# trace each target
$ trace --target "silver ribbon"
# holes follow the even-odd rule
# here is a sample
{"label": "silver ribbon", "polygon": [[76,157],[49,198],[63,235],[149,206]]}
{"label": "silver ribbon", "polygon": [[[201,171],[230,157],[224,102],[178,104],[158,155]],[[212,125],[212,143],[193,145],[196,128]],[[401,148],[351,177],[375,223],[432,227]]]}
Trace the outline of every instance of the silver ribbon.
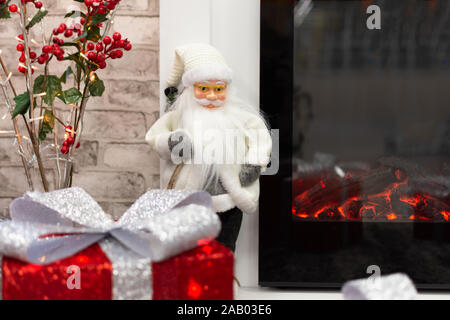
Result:
{"label": "silver ribbon", "polygon": [[352,280],[344,284],[342,291],[345,300],[414,300],[417,296],[417,291],[412,281],[406,274],[397,273],[390,275],[373,277],[365,279]]}
{"label": "silver ribbon", "polygon": [[129,250],[115,240],[115,239],[108,238],[101,241],[99,244],[103,251],[112,263],[112,300],[150,300],[153,298],[152,269],[151,259],[144,258]]}
{"label": "silver ribbon", "polygon": [[199,240],[216,238],[220,229],[220,221],[212,209],[210,194],[203,192],[190,192],[179,190],[150,190],[138,199],[117,223],[113,221],[89,195],[82,188],[70,188],[47,193],[30,192],[12,202],[10,206],[10,212],[12,220],[0,223],[0,253],[31,263],[44,265],[71,256],[93,244],[107,238],[112,238],[138,256],[158,262],[196,247]]}

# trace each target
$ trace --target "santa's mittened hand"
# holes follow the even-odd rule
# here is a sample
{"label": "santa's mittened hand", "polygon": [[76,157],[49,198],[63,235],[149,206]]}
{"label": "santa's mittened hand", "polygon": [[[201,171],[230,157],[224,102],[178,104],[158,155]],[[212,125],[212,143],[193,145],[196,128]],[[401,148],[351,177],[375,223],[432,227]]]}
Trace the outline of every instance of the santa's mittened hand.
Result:
{"label": "santa's mittened hand", "polygon": [[258,179],[261,173],[261,166],[255,165],[245,164],[241,166],[241,170],[239,174],[239,177],[241,186],[246,187],[253,183],[254,182]]}
{"label": "santa's mittened hand", "polygon": [[178,145],[178,144],[187,145],[191,146],[191,141],[189,135],[183,130],[177,130],[170,135],[168,142],[168,144],[170,151],[173,151],[174,147]]}
{"label": "santa's mittened hand", "polygon": [[191,140],[189,136],[184,130],[178,130],[173,133],[169,136],[168,143],[169,149],[172,154],[172,159],[175,157],[183,160],[190,159],[192,154],[192,144]]}

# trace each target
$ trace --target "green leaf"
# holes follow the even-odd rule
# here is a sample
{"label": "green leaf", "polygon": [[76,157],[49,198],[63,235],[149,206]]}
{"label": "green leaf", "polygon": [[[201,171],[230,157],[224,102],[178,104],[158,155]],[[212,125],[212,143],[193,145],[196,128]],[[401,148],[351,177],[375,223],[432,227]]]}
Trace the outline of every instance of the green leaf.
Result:
{"label": "green leaf", "polygon": [[34,83],[33,92],[35,94],[39,94],[45,92],[46,92],[46,88],[44,82],[45,78],[44,75],[41,75],[36,78],[35,79]]}
{"label": "green leaf", "polygon": [[10,12],[9,12],[8,8],[2,8],[4,9],[0,9],[0,19],[7,19],[11,18]]}
{"label": "green leaf", "polygon": [[96,26],[91,26],[88,28],[88,32],[86,38],[86,39],[91,41],[96,42],[99,40],[100,40],[101,36],[100,32],[100,28]]}
{"label": "green leaf", "polygon": [[76,66],[76,70],[74,74],[74,77],[77,82],[80,81],[82,74],[82,69],[77,63]]}
{"label": "green leaf", "polygon": [[47,135],[48,134],[52,132],[53,132],[53,130],[55,122],[55,118],[52,112],[46,109],[44,113],[44,118],[42,124],[41,130],[39,133],[39,137],[41,141],[45,140]]}
{"label": "green leaf", "polygon": [[75,17],[82,17],[86,18],[86,16],[83,12],[76,10],[74,10],[70,12],[65,15],[64,18],[68,18],[74,16],[75,14]]}
{"label": "green leaf", "polygon": [[67,90],[62,92],[58,97],[59,98],[64,102],[67,104],[73,104],[78,102],[82,97],[82,95],[80,91],[75,88],[71,88]]}
{"label": "green leaf", "polygon": [[70,12],[65,15],[64,18],[68,18],[74,15],[76,11],[74,10]]}
{"label": "green leaf", "polygon": [[105,89],[104,82],[101,80],[97,78],[96,80],[89,83],[89,91],[92,97],[93,96],[100,96],[104,93]]}
{"label": "green leaf", "polygon": [[60,79],[56,76],[47,76],[47,90],[46,88],[47,95],[45,96],[47,101],[47,104],[50,105],[52,104],[54,99],[62,90],[61,83]]}
{"label": "green leaf", "polygon": [[79,55],[80,54],[73,54],[63,59],[66,60],[71,60],[75,62],[77,66],[81,68],[82,69],[84,73],[88,73],[87,72],[86,68]]}
{"label": "green leaf", "polygon": [[40,75],[35,79],[33,91],[35,95],[43,92],[47,92],[45,96],[43,96],[44,102],[48,105],[52,105],[54,100],[57,95],[61,94],[62,90],[61,81],[58,77],[53,75],[48,75],[45,79],[45,75]]}
{"label": "green leaf", "polygon": [[81,39],[86,37],[88,33],[86,32],[88,31],[84,31],[81,35],[74,39],[74,41],[77,41]]}
{"label": "green leaf", "polygon": [[30,106],[30,96],[28,92],[25,92],[25,93],[18,95],[14,98],[16,105],[13,112],[12,116],[13,120],[18,114],[25,114],[28,110]]}
{"label": "green leaf", "polygon": [[90,25],[94,26],[108,20],[107,17],[106,19],[107,14],[98,14],[94,16],[93,15],[92,21],[91,19]]}
{"label": "green leaf", "polygon": [[90,26],[87,31],[86,29],[81,35],[77,37],[74,41],[81,40],[79,39],[85,38],[94,42],[97,42],[101,37],[100,32],[100,28],[96,26]]}
{"label": "green leaf", "polygon": [[6,19],[11,18],[10,12],[8,8],[10,0],[8,0],[6,3],[2,4],[0,4],[0,19]]}
{"label": "green leaf", "polygon": [[71,67],[69,66],[66,70],[62,75],[60,78],[60,80],[62,83],[66,83],[67,80],[70,75],[73,74],[73,71]]}
{"label": "green leaf", "polygon": [[39,10],[34,16],[31,21],[30,21],[26,27],[27,31],[28,30],[33,27],[33,26],[41,21],[48,13],[48,12],[46,9],[45,11]]}
{"label": "green leaf", "polygon": [[59,46],[65,47],[63,46],[72,46],[77,48],[77,49],[79,48],[79,44],[74,42],[65,42]]}
{"label": "green leaf", "polygon": [[48,134],[52,132],[53,130],[47,123],[43,123],[41,127],[41,131],[39,133],[39,138],[42,142],[43,141],[46,139],[47,135]]}

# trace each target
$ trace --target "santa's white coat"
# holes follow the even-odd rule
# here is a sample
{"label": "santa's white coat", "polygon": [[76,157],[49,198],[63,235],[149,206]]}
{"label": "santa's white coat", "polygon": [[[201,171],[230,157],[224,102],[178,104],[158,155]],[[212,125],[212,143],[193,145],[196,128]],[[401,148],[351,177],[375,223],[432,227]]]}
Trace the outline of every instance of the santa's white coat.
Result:
{"label": "santa's white coat", "polygon": [[[247,213],[252,213],[257,210],[259,197],[259,179],[255,181],[246,187],[242,187],[239,179],[239,175],[241,168],[241,164],[235,165],[221,165],[219,169],[219,178],[227,194],[212,196],[213,206],[216,212],[223,212],[236,207]],[[161,178],[162,188],[166,188],[171,177],[176,167],[172,162],[168,141],[171,134],[180,128],[178,114],[174,111],[169,111],[156,121],[147,133],[145,138],[147,142],[160,156],[164,163],[162,167]],[[246,153],[247,159],[253,159],[249,164],[262,166],[263,170],[269,164],[272,145],[271,137],[264,122],[258,114],[242,110],[242,122],[246,131],[251,132],[256,129],[260,134],[256,137],[252,135],[245,136]],[[175,184],[175,189],[184,189],[193,190],[198,189],[199,183],[199,179],[198,170],[195,169],[196,164],[185,164],[182,169]]]}

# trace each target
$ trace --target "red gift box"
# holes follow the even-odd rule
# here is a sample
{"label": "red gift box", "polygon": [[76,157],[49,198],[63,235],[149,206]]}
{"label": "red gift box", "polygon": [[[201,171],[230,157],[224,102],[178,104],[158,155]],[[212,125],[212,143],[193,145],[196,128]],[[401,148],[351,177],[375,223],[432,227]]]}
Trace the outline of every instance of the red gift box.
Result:
{"label": "red gift box", "polygon": [[[114,266],[99,244],[94,244],[72,256],[47,265],[28,264],[13,258],[3,257],[2,262],[2,299],[9,300],[31,299],[58,300],[109,300],[114,298],[114,290],[120,290],[118,283],[114,283]],[[198,247],[158,263],[149,263],[149,285],[148,292],[152,292],[152,298],[156,300],[174,299],[179,300],[190,300],[194,299],[205,300],[233,299],[233,254],[226,248],[214,240]],[[70,285],[76,272],[79,272],[79,289]],[[74,266],[79,267],[74,271],[70,268]],[[127,290],[126,283],[123,290]],[[134,274],[130,272],[130,278]]]}

